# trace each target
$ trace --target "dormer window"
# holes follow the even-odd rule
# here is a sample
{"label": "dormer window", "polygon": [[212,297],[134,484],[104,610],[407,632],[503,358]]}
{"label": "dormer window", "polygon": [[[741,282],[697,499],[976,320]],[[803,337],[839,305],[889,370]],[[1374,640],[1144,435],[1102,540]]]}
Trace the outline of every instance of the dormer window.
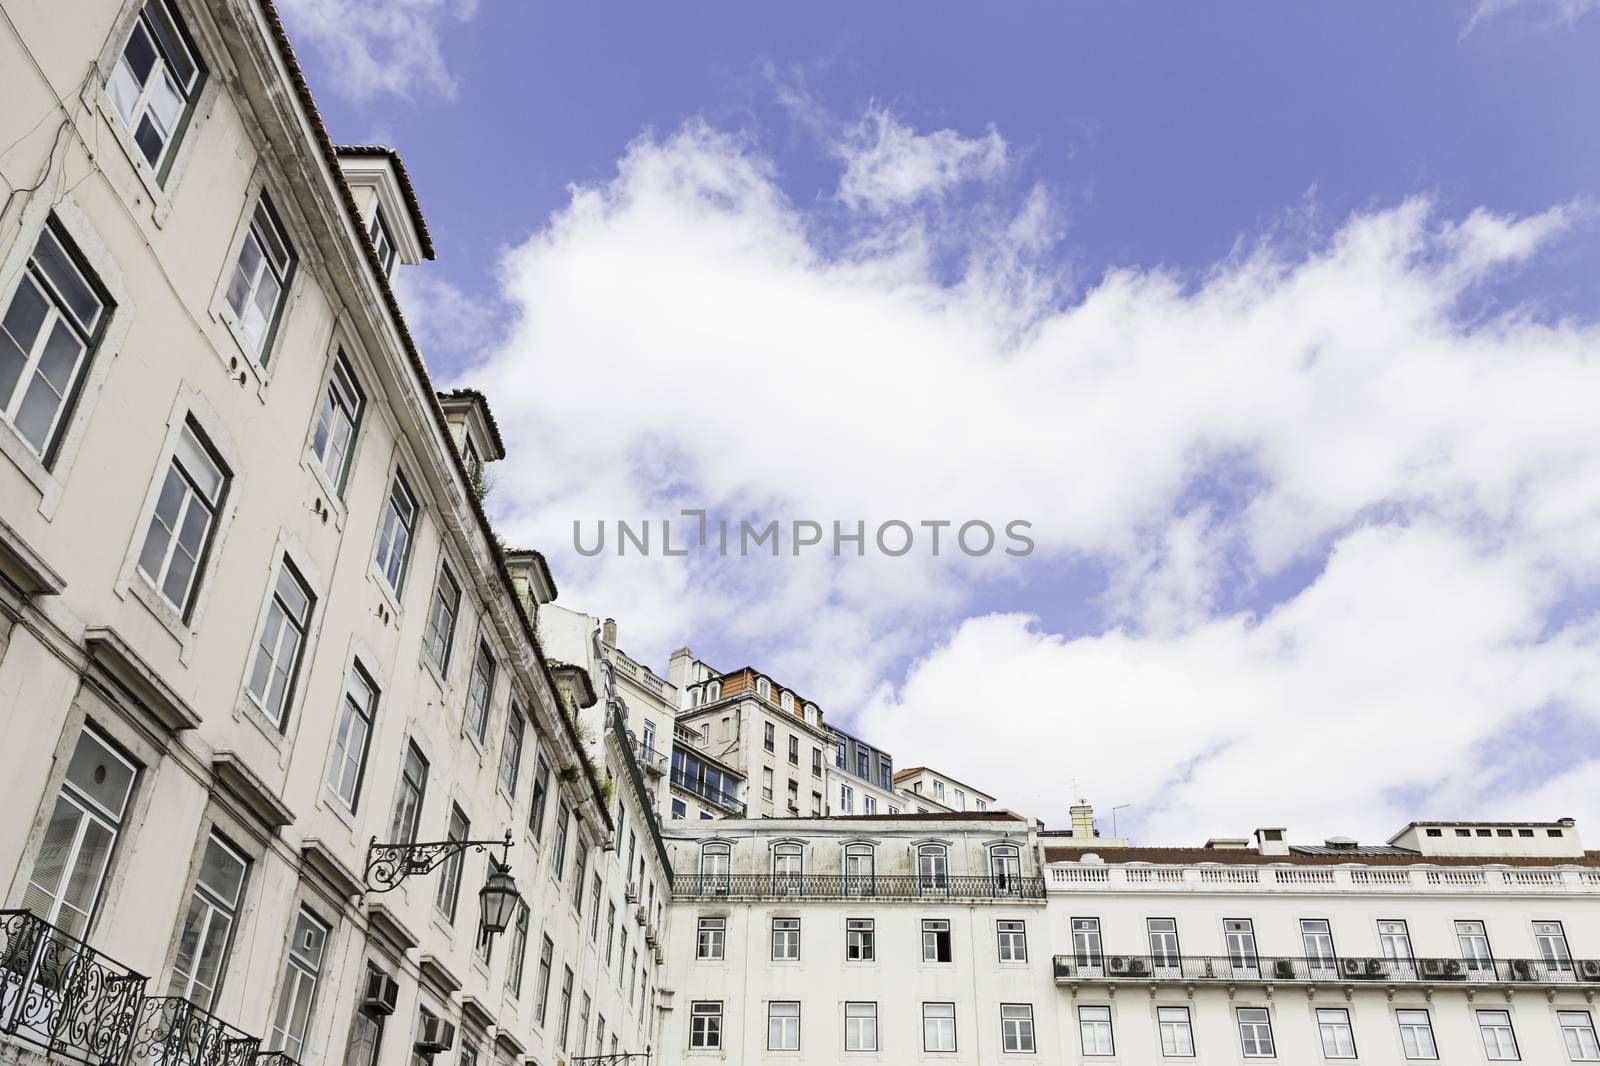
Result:
{"label": "dormer window", "polygon": [[714,702],[720,698],[721,694],[721,690],[720,681],[712,681],[706,687],[706,698],[707,702]]}
{"label": "dormer window", "polygon": [[469,475],[475,484],[480,481],[483,469],[483,461],[475,445],[469,435],[465,441],[463,452],[463,460]]}
{"label": "dormer window", "polygon": [[106,85],[106,91],[144,159],[164,179],[171,152],[189,118],[204,72],[189,42],[189,37],[167,0],[151,0],[143,5]]}
{"label": "dormer window", "polygon": [[805,719],[809,725],[817,726],[819,722],[819,712],[815,705],[807,704],[804,709]]}
{"label": "dormer window", "polygon": [[764,699],[770,699],[771,685],[769,680],[765,678],[758,678],[756,686],[757,695]]}
{"label": "dormer window", "polygon": [[379,259],[385,277],[391,277],[397,256],[395,244],[380,207],[374,206],[372,217],[368,227],[368,237]]}
{"label": "dormer window", "polygon": [[781,694],[780,703],[782,710],[792,714],[794,710],[794,695],[790,692],[786,691]]}

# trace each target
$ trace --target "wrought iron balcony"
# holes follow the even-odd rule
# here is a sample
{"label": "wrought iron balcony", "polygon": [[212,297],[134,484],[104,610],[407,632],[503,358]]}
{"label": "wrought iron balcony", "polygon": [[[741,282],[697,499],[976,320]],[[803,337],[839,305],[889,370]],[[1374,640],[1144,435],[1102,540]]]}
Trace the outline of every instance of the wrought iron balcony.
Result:
{"label": "wrought iron balcony", "polygon": [[213,1014],[186,999],[175,997],[146,997],[141,1006],[132,1045],[131,1066],[251,1066],[259,1051],[261,1040],[222,1021]]}
{"label": "wrought iron balcony", "polygon": [[672,784],[697,796],[735,817],[744,817],[747,805],[721,790],[686,774],[677,767],[672,767],[670,779]]}
{"label": "wrought iron balcony", "polygon": [[674,895],[693,898],[918,899],[1002,900],[1007,899],[1043,900],[1046,894],[1043,877],[946,876],[929,879],[915,875],[888,875],[870,876],[836,875],[707,874],[674,876],[672,883]]}
{"label": "wrought iron balcony", "polygon": [[1395,984],[1437,985],[1455,983],[1481,985],[1600,985],[1600,960],[1588,959],[1575,960],[1446,958],[1395,959],[1360,956],[1342,956],[1330,958],[1084,954],[1055,955],[1054,974],[1057,984],[1128,981],[1143,983],[1294,984],[1382,985]]}
{"label": "wrought iron balcony", "polygon": [[96,1066],[117,1066],[124,1061],[133,1037],[147,979],[26,910],[0,910],[0,1032],[57,1056]]}
{"label": "wrought iron balcony", "polygon": [[270,1052],[258,1052],[253,1059],[253,1066],[300,1066],[300,1063],[286,1052],[282,1051],[274,1051]]}
{"label": "wrought iron balcony", "polygon": [[628,738],[633,747],[637,759],[642,769],[659,776],[667,774],[668,766],[668,756],[657,748],[642,744],[635,735],[629,732]]}

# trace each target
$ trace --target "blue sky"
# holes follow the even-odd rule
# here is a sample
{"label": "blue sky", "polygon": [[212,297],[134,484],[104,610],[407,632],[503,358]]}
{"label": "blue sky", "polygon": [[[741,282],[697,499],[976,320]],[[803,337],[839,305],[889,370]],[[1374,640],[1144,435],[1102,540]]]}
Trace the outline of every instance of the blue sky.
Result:
{"label": "blue sky", "polygon": [[[1600,152],[1592,111],[1600,84],[1600,16],[1583,0],[1451,5],[566,5],[455,0],[287,2],[285,15],[335,139],[391,143],[407,157],[440,257],[401,276],[402,297],[439,380],[484,386],[512,440],[491,504],[512,540],[547,550],[569,605],[618,619],[629,651],[658,665],[680,643],[719,664],[760,663],[911,763],[995,785],[1014,806],[1058,821],[1073,777],[1099,806],[1132,803],[1122,822],[1164,839],[1244,830],[1247,817],[1311,832],[1377,834],[1410,817],[1579,814],[1596,788],[1600,444],[1594,425]],[[670,517],[682,504],[765,518],[1031,520],[1040,546],[1028,559],[580,559],[569,549],[573,519]],[[1363,780],[1360,803],[1303,793],[1308,772]],[[1017,736],[1042,755],[1017,768]]]}

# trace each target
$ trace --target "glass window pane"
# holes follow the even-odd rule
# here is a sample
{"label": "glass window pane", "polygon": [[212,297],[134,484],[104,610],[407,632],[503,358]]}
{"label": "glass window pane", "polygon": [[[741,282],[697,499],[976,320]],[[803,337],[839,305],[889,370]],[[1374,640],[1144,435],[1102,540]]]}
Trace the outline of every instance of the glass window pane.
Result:
{"label": "glass window pane", "polygon": [[79,794],[88,799],[114,820],[120,821],[134,778],[134,770],[128,763],[117,755],[93,732],[85,730],[78,741],[67,771],[66,780]]}
{"label": "glass window pane", "polygon": [[103,305],[48,226],[41,234],[33,255],[34,260],[64,303],[66,309],[86,333],[93,333],[98,324]]}

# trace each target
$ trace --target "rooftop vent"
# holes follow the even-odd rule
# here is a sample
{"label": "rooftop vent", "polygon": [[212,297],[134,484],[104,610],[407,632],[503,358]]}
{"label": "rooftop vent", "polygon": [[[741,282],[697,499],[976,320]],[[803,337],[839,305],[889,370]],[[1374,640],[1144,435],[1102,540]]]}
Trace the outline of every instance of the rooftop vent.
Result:
{"label": "rooftop vent", "polygon": [[1326,847],[1340,849],[1353,849],[1358,847],[1358,841],[1353,838],[1341,836],[1327,838],[1324,843]]}

